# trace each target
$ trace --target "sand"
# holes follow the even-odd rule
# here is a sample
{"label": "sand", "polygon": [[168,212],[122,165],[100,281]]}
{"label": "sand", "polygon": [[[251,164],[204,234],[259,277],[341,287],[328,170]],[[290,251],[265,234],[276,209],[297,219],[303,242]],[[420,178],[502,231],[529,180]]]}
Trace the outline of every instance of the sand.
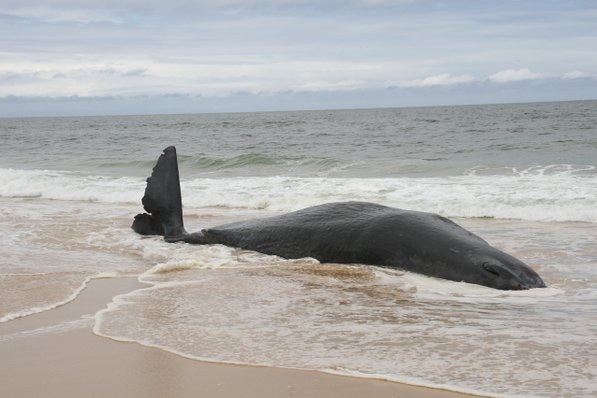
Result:
{"label": "sand", "polygon": [[0,324],[0,397],[78,397],[148,397],[231,397],[261,398],[296,397],[356,397],[390,397],[443,398],[472,397],[468,395],[377,380],[332,375],[319,372],[210,363],[188,359],[164,351],[135,344],[119,342],[92,334],[93,314],[105,306],[114,295],[130,291],[141,286],[134,278],[93,279],[87,288],[72,302],[53,310]]}

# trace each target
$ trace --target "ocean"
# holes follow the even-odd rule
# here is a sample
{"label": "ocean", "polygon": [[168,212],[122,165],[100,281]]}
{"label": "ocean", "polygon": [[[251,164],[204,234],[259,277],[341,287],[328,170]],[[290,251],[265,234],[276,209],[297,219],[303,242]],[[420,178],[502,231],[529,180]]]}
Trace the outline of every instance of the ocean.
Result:
{"label": "ocean", "polygon": [[[0,264],[0,323],[51,309],[75,299],[91,279],[137,276],[147,287],[117,297],[95,316],[94,333],[116,340],[131,341],[204,361],[308,369],[368,378],[377,378],[497,397],[596,397],[597,391],[597,101],[388,109],[138,116],[0,119],[0,232],[3,237]],[[129,228],[134,215],[140,212],[145,181],[163,148],[174,144],[178,150],[186,228],[190,231],[237,220],[274,215],[326,202],[355,200],[442,214],[484,238],[491,244],[523,260],[541,275],[548,288],[509,292],[365,265],[322,264],[312,259],[289,260],[217,245],[166,244],[160,237],[140,237]]]}

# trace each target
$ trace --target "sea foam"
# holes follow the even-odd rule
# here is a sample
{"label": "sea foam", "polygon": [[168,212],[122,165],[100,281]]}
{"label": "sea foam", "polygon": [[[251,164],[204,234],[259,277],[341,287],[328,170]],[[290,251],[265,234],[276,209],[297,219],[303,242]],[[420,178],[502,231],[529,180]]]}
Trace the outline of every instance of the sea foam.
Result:
{"label": "sea foam", "polygon": [[[239,209],[258,209],[276,212],[285,212],[327,202],[355,200],[374,202],[396,207],[437,213],[450,217],[479,217],[536,221],[572,221],[597,223],[597,176],[581,167],[575,168],[567,165],[527,169],[516,173],[485,175],[476,169],[464,175],[440,177],[364,178],[290,177],[257,177],[197,178],[180,181],[187,214],[201,214],[201,208],[216,207]],[[15,198],[19,197],[135,204],[139,203],[145,187],[145,179],[132,177],[83,176],[68,172],[33,170],[0,169],[0,196]]]}

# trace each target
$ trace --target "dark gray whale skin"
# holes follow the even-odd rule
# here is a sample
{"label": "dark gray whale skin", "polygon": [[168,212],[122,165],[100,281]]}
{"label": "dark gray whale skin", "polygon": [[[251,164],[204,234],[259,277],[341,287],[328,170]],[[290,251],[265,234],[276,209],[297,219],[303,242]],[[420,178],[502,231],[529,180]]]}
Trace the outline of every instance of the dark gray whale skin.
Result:
{"label": "dark gray whale skin", "polygon": [[148,182],[143,201],[144,208],[149,214],[136,215],[132,228],[139,233],[164,235],[167,241],[200,244],[221,244],[291,259],[310,257],[326,263],[367,264],[404,270],[453,281],[461,281],[506,290],[516,290],[545,287],[544,283],[537,273],[521,261],[491,246],[487,242],[448,219],[435,214],[394,208],[366,202],[328,203],[277,216],[233,223],[210,228],[194,233],[186,233],[182,221],[182,209],[175,147],[169,147],[164,150]]}

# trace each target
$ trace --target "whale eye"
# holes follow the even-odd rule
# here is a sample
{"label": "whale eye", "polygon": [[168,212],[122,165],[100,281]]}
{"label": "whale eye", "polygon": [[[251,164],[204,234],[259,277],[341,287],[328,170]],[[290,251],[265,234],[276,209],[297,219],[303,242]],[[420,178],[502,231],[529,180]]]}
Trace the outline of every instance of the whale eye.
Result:
{"label": "whale eye", "polygon": [[484,270],[494,275],[499,276],[500,274],[498,270],[496,267],[488,263],[483,263],[482,266]]}

